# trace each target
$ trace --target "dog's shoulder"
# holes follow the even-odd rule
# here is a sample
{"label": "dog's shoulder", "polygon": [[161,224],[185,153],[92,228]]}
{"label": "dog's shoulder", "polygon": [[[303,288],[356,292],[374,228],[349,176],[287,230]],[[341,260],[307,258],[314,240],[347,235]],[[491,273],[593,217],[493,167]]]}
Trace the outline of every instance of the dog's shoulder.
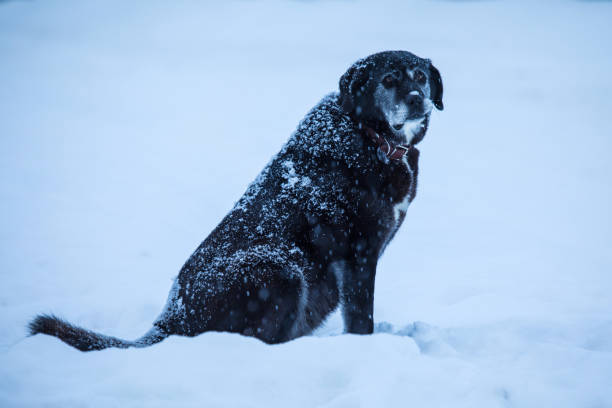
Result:
{"label": "dog's shoulder", "polygon": [[318,165],[322,161],[336,161],[344,164],[350,168],[359,166],[368,165],[364,161],[370,160],[369,156],[364,154],[368,146],[363,144],[365,140],[348,114],[344,111],[339,102],[339,94],[335,92],[327,95],[314,107],[306,115],[300,123],[283,150],[293,151],[308,160],[315,161]]}
{"label": "dog's shoulder", "polygon": [[347,183],[352,183],[351,173],[356,169],[364,169],[371,165],[372,155],[362,136],[350,118],[338,103],[339,93],[331,93],[325,97],[307,113],[287,142],[262,171],[236,204],[233,210],[248,216],[253,213],[257,214],[274,209],[283,211],[295,207],[312,212],[319,212],[326,209],[333,212],[339,198],[339,193],[347,188]]}

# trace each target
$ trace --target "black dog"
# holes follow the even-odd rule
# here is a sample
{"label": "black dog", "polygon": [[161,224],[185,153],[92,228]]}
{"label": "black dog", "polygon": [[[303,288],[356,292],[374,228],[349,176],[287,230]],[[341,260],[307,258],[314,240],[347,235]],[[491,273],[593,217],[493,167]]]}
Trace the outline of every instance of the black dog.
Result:
{"label": "black dog", "polygon": [[176,278],[164,310],[148,333],[138,340],[128,341],[98,334],[76,327],[53,316],[38,316],[29,324],[30,332],[53,335],[81,351],[98,350],[110,347],[144,347],[160,341],[172,334],[194,336],[207,331],[228,331],[256,337],[267,343],[280,343],[311,333],[333,310],[342,306],[346,332],[364,334],[373,332],[373,293],[377,261],[402,222],[408,205],[415,198],[419,152],[414,146],[424,138],[432,108],[443,109],[440,72],[429,61],[404,51],[390,51],[372,55],[355,63],[339,80],[340,93],[329,94],[307,114],[287,143],[266,167],[230,212],[189,258]]}

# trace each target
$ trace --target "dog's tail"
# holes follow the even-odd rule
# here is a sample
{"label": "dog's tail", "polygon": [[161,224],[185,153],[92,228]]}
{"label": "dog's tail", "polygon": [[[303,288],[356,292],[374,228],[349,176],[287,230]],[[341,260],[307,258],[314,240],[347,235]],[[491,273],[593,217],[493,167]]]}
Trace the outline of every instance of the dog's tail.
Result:
{"label": "dog's tail", "polygon": [[168,335],[155,326],[139,339],[133,341],[129,341],[96,333],[73,325],[53,315],[38,315],[29,323],[28,327],[30,336],[40,333],[55,336],[67,344],[81,351],[87,351],[100,350],[112,347],[118,348],[141,347],[146,347],[164,340]]}

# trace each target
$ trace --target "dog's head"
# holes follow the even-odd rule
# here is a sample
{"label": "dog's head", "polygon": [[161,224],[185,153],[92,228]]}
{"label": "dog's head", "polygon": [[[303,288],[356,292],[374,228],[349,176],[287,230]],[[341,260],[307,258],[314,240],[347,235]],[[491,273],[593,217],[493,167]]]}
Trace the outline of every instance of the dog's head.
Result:
{"label": "dog's head", "polygon": [[440,73],[428,59],[422,59],[407,51],[386,51],[369,56],[354,63],[340,79],[340,102],[344,110],[356,121],[388,135],[397,143],[408,143],[415,144],[421,141],[424,136],[430,114],[434,106],[439,110],[443,109],[442,95],[443,91]]}

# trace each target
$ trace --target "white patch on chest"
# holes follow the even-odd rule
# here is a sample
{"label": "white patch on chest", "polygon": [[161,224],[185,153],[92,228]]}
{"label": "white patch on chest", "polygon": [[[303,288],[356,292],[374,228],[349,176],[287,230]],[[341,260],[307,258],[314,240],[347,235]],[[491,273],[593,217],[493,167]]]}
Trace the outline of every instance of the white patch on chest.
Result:
{"label": "white patch on chest", "polygon": [[[395,221],[395,225],[394,232],[399,227],[403,219],[403,217],[406,213],[410,202],[411,191],[409,190],[402,201],[398,203],[393,206],[393,212]],[[409,174],[410,181],[409,182],[411,187],[414,182],[414,175],[413,171],[409,165],[407,159],[406,155],[401,159],[407,170]]]}
{"label": "white patch on chest", "polygon": [[379,256],[381,256],[384,251],[391,240],[399,228],[404,218],[408,208],[410,202],[412,187],[413,183],[415,182],[414,177],[414,173],[408,163],[406,155],[401,160],[404,165],[405,165],[408,172],[409,182],[411,187],[407,193],[404,197],[402,201],[394,205],[392,209],[394,225],[391,225],[388,234],[380,252]]}
{"label": "white patch on chest", "polygon": [[394,213],[394,217],[396,225],[395,224],[395,229],[399,228],[400,225],[402,220],[403,215],[405,215],[407,211],[409,204],[409,194],[407,194],[403,201],[395,205],[393,209]]}

